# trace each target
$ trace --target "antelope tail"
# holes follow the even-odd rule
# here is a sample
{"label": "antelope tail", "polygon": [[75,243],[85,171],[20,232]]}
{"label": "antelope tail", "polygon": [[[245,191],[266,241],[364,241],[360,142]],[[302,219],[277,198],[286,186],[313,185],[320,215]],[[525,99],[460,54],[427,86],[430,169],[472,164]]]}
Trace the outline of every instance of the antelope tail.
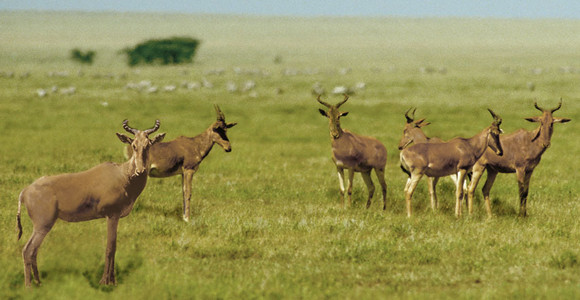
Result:
{"label": "antelope tail", "polygon": [[21,215],[22,197],[23,199],[22,191],[19,196],[18,206],[17,215],[17,224],[18,236],[17,238],[19,241],[22,235]]}

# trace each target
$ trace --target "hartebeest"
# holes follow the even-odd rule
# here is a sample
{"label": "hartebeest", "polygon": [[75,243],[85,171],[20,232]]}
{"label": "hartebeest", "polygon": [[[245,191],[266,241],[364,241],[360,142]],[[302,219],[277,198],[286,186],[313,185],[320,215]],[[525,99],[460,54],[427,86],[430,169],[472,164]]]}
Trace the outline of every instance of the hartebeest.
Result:
{"label": "hartebeest", "polygon": [[401,151],[400,156],[401,166],[411,173],[411,177],[404,188],[407,212],[407,216],[411,217],[411,197],[419,181],[424,174],[430,177],[439,177],[457,174],[456,189],[456,204],[455,213],[457,217],[461,216],[461,200],[463,197],[463,185],[466,173],[477,161],[489,147],[499,155],[502,155],[503,150],[499,139],[500,131],[501,118],[492,111],[488,109],[494,119],[493,123],[478,134],[468,139],[464,138],[455,138],[446,142],[432,143],[422,143],[413,145]]}
{"label": "hartebeest", "polygon": [[320,113],[329,119],[330,134],[332,142],[332,158],[337,168],[343,207],[345,206],[345,200],[344,169],[349,170],[348,195],[348,204],[350,207],[351,201],[353,180],[355,172],[360,172],[368,189],[368,198],[366,208],[370,207],[375,188],[371,178],[371,172],[374,168],[377,177],[382,188],[383,204],[383,210],[386,210],[386,198],[387,186],[384,177],[384,173],[387,157],[387,151],[384,145],[379,141],[373,137],[361,136],[341,128],[340,122],[340,118],[347,115],[349,112],[340,112],[338,108],[350,98],[346,94],[344,100],[335,105],[331,105],[321,100],[319,95],[317,101],[328,108],[328,112],[319,108]]}
{"label": "hartebeest", "polygon": [[37,265],[37,256],[39,248],[43,240],[58,219],[70,222],[78,222],[101,218],[107,218],[107,242],[104,272],[99,284],[115,284],[114,262],[116,247],[117,228],[119,219],[128,215],[131,211],[136,200],[146,185],[149,166],[148,153],[150,147],[164,138],[165,133],[159,134],[151,141],[148,136],[159,129],[160,124],[158,119],[153,128],[142,131],[129,127],[127,119],[122,124],[125,130],[135,135],[134,139],[123,134],[117,133],[118,138],[124,143],[130,144],[133,150],[133,154],[127,162],[119,164],[109,162],[103,163],[83,172],[64,174],[39,178],[20,193],[17,212],[18,240],[22,234],[21,217],[21,207],[24,203],[33,224],[33,233],[23,249],[25,283],[27,287],[31,286],[31,272],[33,273],[36,283],[41,284]]}
{"label": "hartebeest", "polygon": [[[428,138],[421,128],[431,124],[424,119],[415,120],[415,114],[416,108],[410,108],[405,114],[406,122],[401,139],[397,148],[401,151],[413,144],[424,143],[434,143],[443,142],[442,139],[436,137]],[[428,177],[428,184],[431,203],[432,210],[438,209],[438,203],[436,191],[436,187],[439,177]],[[412,178],[410,172],[401,166],[402,170],[409,176],[408,181]],[[453,174],[449,177],[456,183],[457,174]],[[412,109],[412,116],[409,115]],[[466,187],[464,184],[464,190]]]}
{"label": "hartebeest", "polygon": [[482,190],[484,197],[488,217],[492,216],[489,194],[495,179],[498,173],[516,173],[519,190],[520,205],[519,216],[527,216],[526,207],[530,179],[535,168],[540,162],[542,154],[547,150],[551,143],[551,137],[553,133],[553,123],[565,123],[571,120],[567,118],[554,118],[552,114],[556,111],[561,108],[562,102],[560,99],[559,105],[555,108],[551,109],[542,109],[534,102],[534,107],[542,112],[542,116],[525,118],[528,122],[536,122],[540,123],[539,127],[533,131],[529,131],[520,129],[511,134],[502,136],[501,141],[504,151],[504,156],[498,156],[490,151],[486,151],[473,167],[473,175],[471,183],[468,190],[468,211],[472,214],[472,207],[474,192],[481,177],[484,171],[487,170],[487,178]]}
{"label": "hartebeest", "polygon": [[[149,158],[151,162],[150,177],[162,178],[182,174],[183,208],[183,218],[188,223],[190,215],[190,204],[193,176],[198,169],[202,161],[210,152],[214,144],[218,144],[227,152],[231,152],[231,145],[226,133],[228,129],[236,125],[238,123],[226,123],[225,116],[219,107],[215,105],[217,120],[213,123],[202,133],[194,137],[189,137],[181,136],[171,141],[167,142],[159,143],[151,147],[149,154]],[[127,148],[128,152],[130,153],[130,148]]]}
{"label": "hartebeest", "polygon": [[[425,118],[417,120],[415,120],[415,114],[416,108],[410,108],[405,114],[406,122],[401,139],[398,146],[398,150],[402,150],[414,143],[416,144],[420,143],[431,142],[443,142],[443,140],[439,138],[435,137],[431,138],[427,137],[421,128],[431,124],[431,123],[425,121]],[[412,109],[412,116],[409,116],[409,111],[410,113]]]}

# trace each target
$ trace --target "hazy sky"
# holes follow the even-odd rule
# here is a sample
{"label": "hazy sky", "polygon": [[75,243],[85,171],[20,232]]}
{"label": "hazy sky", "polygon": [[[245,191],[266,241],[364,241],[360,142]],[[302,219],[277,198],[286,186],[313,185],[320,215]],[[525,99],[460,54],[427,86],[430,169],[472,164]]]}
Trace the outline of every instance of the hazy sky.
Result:
{"label": "hazy sky", "polygon": [[54,10],[99,11],[173,12],[192,13],[271,15],[298,16],[375,16],[436,17],[484,17],[507,18],[557,18],[580,19],[580,0],[268,0],[196,0],[192,1],[180,0],[102,0],[0,0],[0,10]]}

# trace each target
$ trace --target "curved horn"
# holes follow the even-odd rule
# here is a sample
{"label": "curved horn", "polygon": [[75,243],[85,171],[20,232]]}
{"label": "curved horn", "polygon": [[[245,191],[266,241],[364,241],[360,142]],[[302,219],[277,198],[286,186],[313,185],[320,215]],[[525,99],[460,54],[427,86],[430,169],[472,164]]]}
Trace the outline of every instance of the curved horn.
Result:
{"label": "curved horn", "polygon": [[217,117],[218,122],[220,120],[225,120],[225,116],[223,112],[221,110],[217,104],[215,104],[214,107],[216,111]]}
{"label": "curved horn", "polygon": [[543,112],[544,112],[544,109],[540,107],[537,105],[537,101],[534,102],[534,107],[539,110]]}
{"label": "curved horn", "polygon": [[[410,107],[412,108],[408,108],[410,109],[406,111],[405,116],[408,124],[409,123],[410,123],[414,121],[414,116],[416,109],[417,108]],[[413,108],[412,116],[411,118],[408,114]]]}
{"label": "curved horn", "polygon": [[138,130],[130,127],[128,124],[128,119],[125,119],[122,124],[123,124],[122,127],[128,132],[133,134],[137,134],[135,133],[138,132]]}
{"label": "curved horn", "polygon": [[159,129],[160,125],[160,121],[157,119],[153,128],[145,130],[143,131],[148,135],[150,134],[153,133]]}
{"label": "curved horn", "polygon": [[344,100],[343,100],[337,104],[336,103],[336,108],[338,108],[346,102],[349,98],[350,97],[346,94],[343,95],[345,96]]}
{"label": "curved horn", "polygon": [[559,105],[555,108],[551,110],[551,114],[552,113],[560,109],[562,105],[562,98],[560,98]]}
{"label": "curved horn", "polygon": [[489,107],[488,110],[494,119],[494,120],[498,125],[501,124],[502,118],[498,115],[493,112]]}
{"label": "curved horn", "polygon": [[331,106],[331,105],[325,102],[320,99],[321,95],[320,94],[317,98],[317,101],[328,108],[332,107]]}

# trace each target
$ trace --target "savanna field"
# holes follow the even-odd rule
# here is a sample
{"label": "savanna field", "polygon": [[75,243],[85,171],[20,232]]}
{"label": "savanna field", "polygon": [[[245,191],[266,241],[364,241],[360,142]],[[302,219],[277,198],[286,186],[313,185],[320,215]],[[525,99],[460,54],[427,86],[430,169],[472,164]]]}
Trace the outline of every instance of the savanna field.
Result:
{"label": "savanna field", "polygon": [[[0,12],[0,125],[4,136],[0,145],[0,299],[173,299],[324,298],[351,299],[416,298],[502,299],[507,298],[580,299],[580,160],[580,20],[552,20],[256,17],[165,14]],[[17,242],[16,216],[19,191],[41,176],[83,171],[105,161],[124,162],[123,145],[114,134],[124,131],[120,123],[126,118],[134,128],[150,128],[158,118],[168,141],[181,135],[195,136],[215,122],[214,103],[220,106],[228,122],[239,123],[227,132],[233,149],[229,154],[216,145],[194,177],[191,222],[182,221],[181,177],[151,178],[130,215],[119,222],[116,257],[117,287],[102,287],[98,283],[103,270],[107,226],[104,219],[75,223],[58,221],[41,246],[38,258],[42,286],[25,289],[21,252],[33,229],[29,217],[23,209],[23,238]],[[406,217],[403,189],[407,176],[400,170],[398,144],[409,107],[417,107],[416,118],[427,118],[426,135],[445,138],[474,136],[491,123],[488,107],[503,117],[502,128],[507,134],[521,128],[532,130],[539,126],[523,119],[541,114],[534,107],[556,108],[561,97],[563,105],[553,116],[573,119],[568,123],[555,125],[551,144],[531,178],[527,218],[518,217],[518,190],[515,174],[499,174],[491,192],[493,219],[487,220],[481,190],[486,174],[476,191],[474,215],[455,218],[455,187],[448,177],[438,181],[439,210],[432,213],[425,177],[413,195],[413,218]],[[320,115],[313,89],[324,88],[323,100],[334,104],[344,98],[332,90],[341,86],[351,89],[351,99],[340,108],[350,114],[341,119],[343,128],[379,139],[387,147],[387,210],[383,211],[378,188],[370,208],[365,208],[367,192],[360,175],[355,176],[352,208],[341,208],[339,185],[331,155],[328,120]],[[128,67],[121,50],[148,39],[190,35],[202,41],[193,63],[185,65]],[[81,65],[68,58],[72,48],[96,50],[94,65]]]}

